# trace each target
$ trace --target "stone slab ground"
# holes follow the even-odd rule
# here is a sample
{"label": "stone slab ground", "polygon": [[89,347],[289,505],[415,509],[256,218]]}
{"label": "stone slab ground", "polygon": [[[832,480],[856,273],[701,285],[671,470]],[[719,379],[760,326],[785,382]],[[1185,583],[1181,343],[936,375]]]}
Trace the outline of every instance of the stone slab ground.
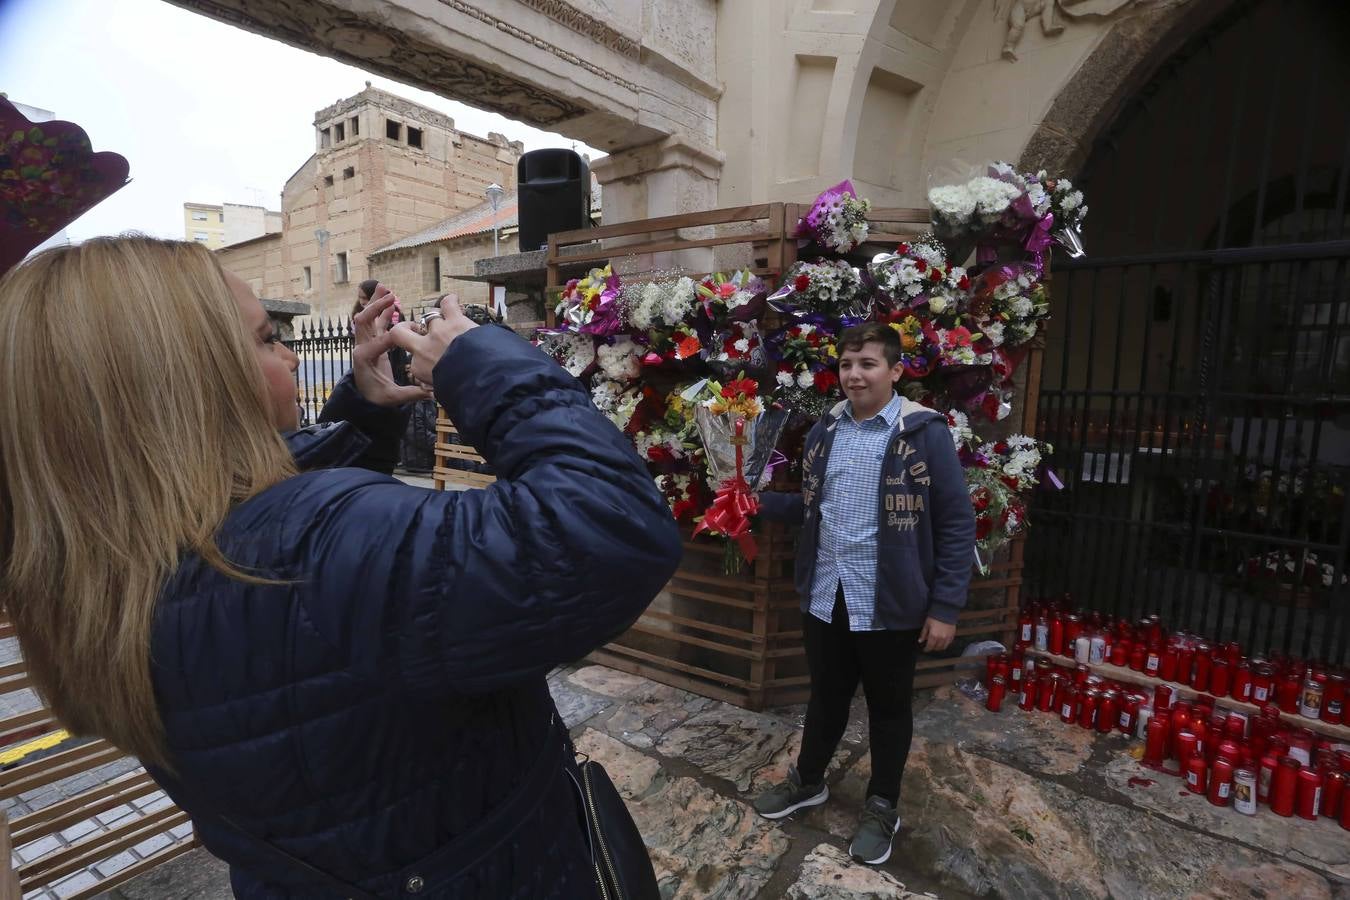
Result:
{"label": "stone slab ground", "polygon": [[[664,896],[697,900],[907,898],[919,896],[1037,898],[1296,898],[1350,900],[1350,834],[1329,821],[1284,820],[1266,812],[1249,819],[1184,792],[1178,779],[1150,775],[1138,766],[1124,737],[1095,735],[1042,713],[1024,713],[1010,706],[996,716],[951,687],[919,697],[914,743],[902,796],[903,829],[891,861],[878,869],[855,864],[846,853],[869,775],[865,714],[860,700],[830,771],[831,801],[783,823],[757,818],[749,804],[756,792],[784,774],[800,742],[802,708],[792,707],[754,713],[604,667],[584,665],[553,673],[549,685],[580,749],[602,762],[615,779],[649,845]],[[225,867],[200,850],[107,894],[110,898],[210,900],[230,897]]]}

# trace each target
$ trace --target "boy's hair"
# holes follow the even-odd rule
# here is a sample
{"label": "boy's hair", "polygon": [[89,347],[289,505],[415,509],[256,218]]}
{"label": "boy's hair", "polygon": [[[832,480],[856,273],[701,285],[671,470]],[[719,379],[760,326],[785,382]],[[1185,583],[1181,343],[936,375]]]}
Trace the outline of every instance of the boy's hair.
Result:
{"label": "boy's hair", "polygon": [[847,328],[840,335],[838,343],[839,352],[862,350],[864,345],[869,342],[876,342],[882,344],[882,353],[889,367],[893,367],[901,361],[901,344],[899,334],[887,324],[869,322]]}

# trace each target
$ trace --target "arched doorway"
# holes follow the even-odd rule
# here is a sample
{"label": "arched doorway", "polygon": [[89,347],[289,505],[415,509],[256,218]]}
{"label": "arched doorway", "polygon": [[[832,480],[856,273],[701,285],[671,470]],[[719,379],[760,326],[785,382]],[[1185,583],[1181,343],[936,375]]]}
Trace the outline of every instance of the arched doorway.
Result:
{"label": "arched doorway", "polygon": [[1168,625],[1243,644],[1245,653],[1282,652],[1344,661],[1350,636],[1350,592],[1346,576],[1350,523],[1345,501],[1350,471],[1350,118],[1340,87],[1350,82],[1350,7],[1311,0],[1251,0],[1230,6],[1163,63],[1096,143],[1079,179],[1092,207],[1085,236],[1090,257],[1061,265],[1055,275],[1056,319],[1050,327],[1040,402],[1040,432],[1056,446],[1053,459],[1067,489],[1040,497],[1028,553],[1032,592],[1071,592],[1080,604],[1136,618],[1157,611]]}

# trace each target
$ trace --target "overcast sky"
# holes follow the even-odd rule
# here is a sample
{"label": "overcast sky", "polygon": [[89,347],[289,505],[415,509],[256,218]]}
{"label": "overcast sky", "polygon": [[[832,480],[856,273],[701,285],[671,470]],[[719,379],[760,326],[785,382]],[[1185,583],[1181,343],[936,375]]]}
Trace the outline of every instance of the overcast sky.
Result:
{"label": "overcast sky", "polygon": [[[279,209],[283,183],[313,153],[313,112],[362,90],[366,82],[450,115],[460,130],[483,136],[495,130],[532,148],[574,146],[568,139],[509,120],[216,21],[157,0],[0,0],[0,89],[14,101],[49,110],[87,130],[95,149],[116,151],[129,159],[131,183],[92,209],[66,230],[72,240],[136,229],[157,236],[183,238],[182,203],[249,203]],[[578,152],[598,153],[578,144]],[[240,61],[228,68],[222,60]]]}

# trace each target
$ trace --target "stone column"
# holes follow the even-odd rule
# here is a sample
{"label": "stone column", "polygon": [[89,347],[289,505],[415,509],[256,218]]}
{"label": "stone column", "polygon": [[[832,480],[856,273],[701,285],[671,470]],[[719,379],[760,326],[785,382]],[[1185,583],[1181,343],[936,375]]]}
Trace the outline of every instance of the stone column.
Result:
{"label": "stone column", "polygon": [[282,341],[292,341],[296,338],[293,321],[297,317],[309,315],[311,310],[309,304],[293,301],[263,299],[261,302]]}
{"label": "stone column", "polygon": [[[713,148],[699,145],[682,136],[672,136],[663,140],[612,154],[592,163],[591,170],[602,186],[604,225],[644,219],[715,209],[724,154]],[[679,267],[691,272],[706,272],[713,268],[713,253],[706,248],[624,257],[618,248],[632,240],[620,238],[605,243],[616,248],[614,263],[621,271],[646,271]],[[686,229],[678,232],[679,236],[692,239],[711,235],[707,229]],[[650,236],[656,239],[675,236],[677,232],[665,232]]]}

